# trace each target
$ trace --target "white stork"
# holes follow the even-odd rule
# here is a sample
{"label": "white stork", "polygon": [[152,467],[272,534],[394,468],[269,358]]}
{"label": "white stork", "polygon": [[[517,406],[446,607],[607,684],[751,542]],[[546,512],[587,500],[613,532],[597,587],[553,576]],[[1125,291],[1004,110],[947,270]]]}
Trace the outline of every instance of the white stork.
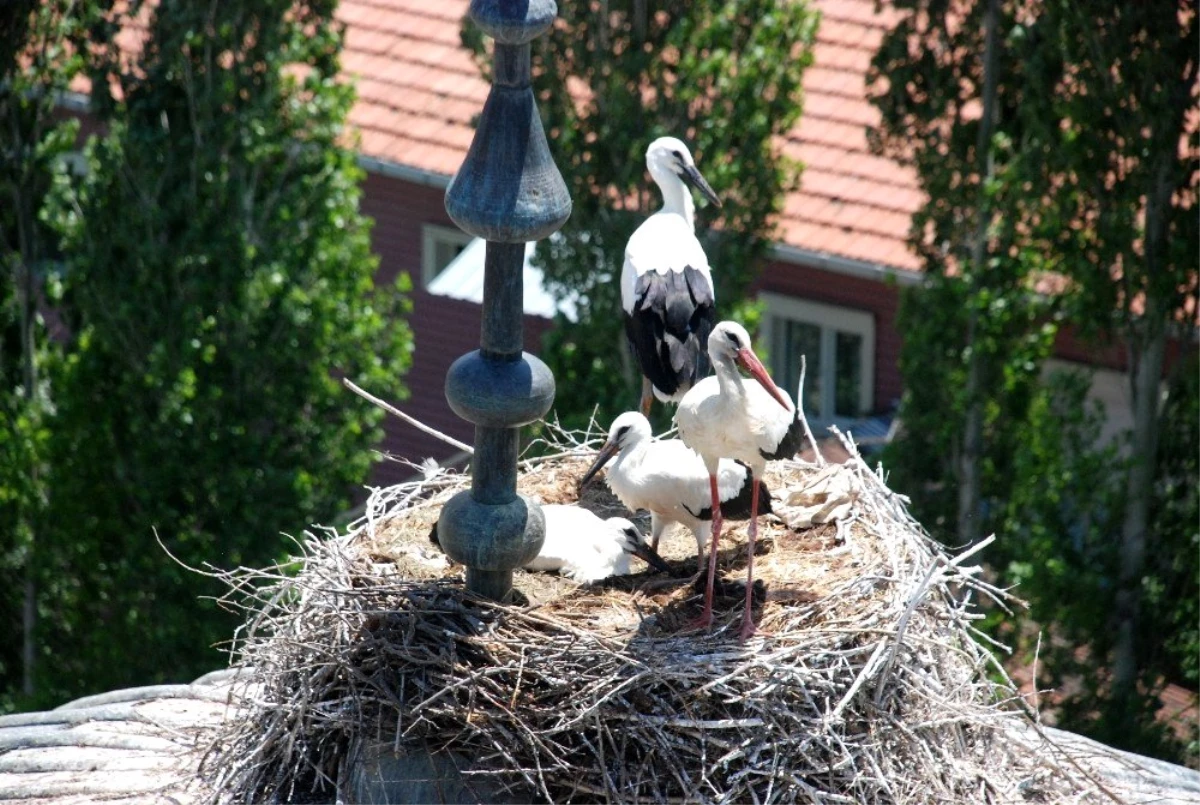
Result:
{"label": "white stork", "polygon": [[654,394],[663,402],[678,402],[693,384],[710,372],[705,348],[715,317],[713,284],[708,259],[694,232],[694,202],[685,180],[719,207],[721,202],[700,173],[686,145],[675,137],[661,137],[650,144],[646,153],[647,168],[663,195],[663,207],[640,225],[627,242],[620,286],[626,336],[644,377],[640,405],[642,413],[648,415]]}
{"label": "white stork", "polygon": [[[678,439],[653,440],[650,422],[638,411],[622,413],[612,422],[606,442],[580,482],[581,489],[616,455],[606,475],[607,484],[623,505],[633,511],[644,509],[651,511],[650,548],[657,550],[662,533],[670,523],[680,523],[692,531],[697,544],[698,571],[703,571],[705,546],[711,535],[713,509],[710,494],[707,468],[698,454]],[[745,464],[729,460],[720,460],[717,483],[723,516],[730,519],[747,519],[750,515],[752,476]],[[771,494],[760,480],[760,495],[766,512],[771,512]]]}
{"label": "white stork", "polygon": [[[631,556],[638,556],[658,571],[670,573],[670,568],[654,549],[649,547],[639,529],[627,519],[618,517],[603,519],[592,512],[575,505],[550,504],[541,506],[546,527],[543,545],[537,556],[525,565],[526,569],[542,571],[555,570],[578,582],[599,581],[614,575],[628,575],[631,571]],[[440,548],[436,521],[429,536],[432,543]]]}
{"label": "white stork", "polygon": [[[787,394],[776,386],[753,351],[747,330],[735,322],[723,321],[712,330],[707,347],[716,375],[699,382],[681,401],[675,416],[681,441],[701,455],[708,470],[713,513],[712,536],[704,610],[696,623],[703,628],[711,625],[717,549],[722,522],[717,475],[720,458],[730,458],[745,462],[755,478],[761,477],[768,461],[794,456],[801,443],[804,431],[798,413]],[[743,641],[756,631],[751,615],[754,547],[757,534],[758,486],[753,484],[749,530],[747,581],[744,613],[740,636]],[[737,369],[740,364],[759,384],[746,383]]]}
{"label": "white stork", "polygon": [[604,519],[590,511],[575,505],[552,504],[541,506],[546,522],[545,540],[537,557],[525,565],[526,569],[543,571],[554,570],[578,582],[596,582],[612,576],[630,574],[631,556],[637,556],[659,571],[670,572],[669,566],[646,542],[640,530],[629,520],[619,517]]}

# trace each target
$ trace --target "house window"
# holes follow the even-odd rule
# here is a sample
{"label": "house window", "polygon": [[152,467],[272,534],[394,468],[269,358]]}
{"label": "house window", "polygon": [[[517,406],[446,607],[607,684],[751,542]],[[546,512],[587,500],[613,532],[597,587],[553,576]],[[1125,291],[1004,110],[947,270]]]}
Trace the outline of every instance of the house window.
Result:
{"label": "house window", "polygon": [[88,175],[89,171],[89,164],[84,153],[78,150],[60,153],[57,157],[59,164],[63,166],[68,174],[73,177],[84,177]]}
{"label": "house window", "polygon": [[422,287],[426,287],[441,271],[461,253],[472,240],[471,236],[454,227],[425,224],[422,230],[423,241],[422,248]]}
{"label": "house window", "polygon": [[823,422],[860,417],[869,414],[873,408],[874,356],[874,319],[872,313],[764,292],[761,297],[765,304],[764,341],[768,348],[773,379],[794,397],[800,380],[801,356],[805,358],[804,410],[810,419]]}

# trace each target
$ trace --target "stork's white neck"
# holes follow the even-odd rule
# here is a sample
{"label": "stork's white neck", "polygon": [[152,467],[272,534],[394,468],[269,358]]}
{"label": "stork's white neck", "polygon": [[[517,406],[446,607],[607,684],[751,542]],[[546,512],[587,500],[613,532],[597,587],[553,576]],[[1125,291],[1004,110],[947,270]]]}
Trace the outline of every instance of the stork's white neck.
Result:
{"label": "stork's white neck", "polygon": [[724,356],[715,359],[710,352],[714,371],[720,388],[721,398],[739,409],[744,406],[746,392],[743,379],[734,360]]}
{"label": "stork's white neck", "polygon": [[644,439],[625,446],[615,459],[607,475],[607,482],[611,490],[623,503],[631,508],[642,508],[643,502],[640,498],[640,490],[645,482],[648,469],[646,465],[650,440]]}
{"label": "stork's white neck", "polygon": [[614,478],[620,483],[627,479],[635,480],[639,477],[646,454],[646,447],[649,440],[639,440],[624,447],[614,460],[612,470],[609,474],[610,484]]}
{"label": "stork's white neck", "polygon": [[663,196],[663,206],[660,212],[680,215],[684,217],[689,227],[694,230],[694,199],[681,178],[673,172],[651,165],[650,171]]}

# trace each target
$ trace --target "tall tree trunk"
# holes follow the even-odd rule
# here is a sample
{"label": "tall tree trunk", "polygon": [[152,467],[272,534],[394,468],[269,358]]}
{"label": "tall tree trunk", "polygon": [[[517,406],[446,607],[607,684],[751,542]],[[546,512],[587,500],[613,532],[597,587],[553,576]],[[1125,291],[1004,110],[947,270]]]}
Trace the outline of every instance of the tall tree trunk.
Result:
{"label": "tall tree trunk", "polygon": [[1171,201],[1175,188],[1172,172],[1175,145],[1167,139],[1158,156],[1145,212],[1144,260],[1146,265],[1145,302],[1140,322],[1134,322],[1130,340],[1130,377],[1134,419],[1131,448],[1133,458],[1126,481],[1126,505],[1121,537],[1121,561],[1116,599],[1117,633],[1113,670],[1113,691],[1118,703],[1131,701],[1138,674],[1137,640],[1140,588],[1150,534],[1148,530],[1150,502],[1156,466],[1160,418],[1161,386],[1170,309],[1157,294],[1158,278],[1168,272]]}
{"label": "tall tree trunk", "polygon": [[1121,563],[1116,601],[1116,612],[1118,623],[1113,672],[1114,696],[1126,702],[1133,693],[1138,671],[1137,650],[1140,586],[1147,551],[1149,512],[1157,453],[1161,378],[1166,344],[1166,332],[1160,323],[1147,321],[1148,329],[1154,330],[1144,338],[1135,339],[1131,384],[1133,399],[1132,463],[1126,481],[1126,507],[1121,536]]}
{"label": "tall tree trunk", "polygon": [[[36,184],[34,167],[27,160],[22,166],[12,190],[11,198],[17,242],[17,253],[11,256],[12,280],[18,306],[24,398],[22,402],[29,414],[29,422],[39,422],[44,410],[37,362],[36,333],[37,300],[35,266],[44,258],[37,220],[39,201],[33,188]],[[37,609],[36,562],[45,495],[40,474],[40,457],[35,444],[28,457],[30,495],[19,500],[15,528],[28,539],[22,588],[22,694],[31,696],[35,693],[34,677],[36,658],[34,635],[36,629]],[[8,122],[13,140],[21,150],[34,150],[41,141],[49,109],[39,105],[30,129],[24,133],[15,112],[10,112]]]}
{"label": "tall tree trunk", "polygon": [[966,402],[962,447],[957,470],[959,484],[958,493],[957,531],[959,542],[971,545],[980,538],[981,459],[983,450],[983,424],[985,404],[982,395],[987,355],[979,346],[979,313],[973,302],[981,284],[987,252],[988,230],[991,218],[991,204],[982,189],[992,175],[991,142],[995,125],[997,48],[998,0],[988,0],[984,18],[985,32],[983,107],[976,147],[976,153],[981,189],[978,205],[975,236],[971,245],[972,277],[971,310],[969,314],[967,333],[968,362],[966,385],[964,391]]}
{"label": "tall tree trunk", "polygon": [[[30,260],[36,249],[34,226],[34,214],[26,198],[17,198],[18,219],[17,227],[21,253],[16,255],[17,277],[16,287],[20,312],[20,334],[22,350],[23,380],[25,387],[24,404],[32,415],[31,420],[36,421],[42,409],[35,350],[35,279]],[[39,455],[30,454],[30,486],[34,498],[20,502],[17,527],[29,541],[25,556],[22,615],[22,691],[27,697],[34,694],[36,606],[35,556],[37,548],[41,501]]]}
{"label": "tall tree trunk", "polygon": [[973,310],[970,314],[967,337],[970,350],[965,388],[966,406],[961,450],[959,454],[958,483],[957,534],[960,545],[974,544],[982,534],[979,514],[981,491],[980,465],[982,452],[984,407],[981,392],[984,357],[977,344],[978,314]]}

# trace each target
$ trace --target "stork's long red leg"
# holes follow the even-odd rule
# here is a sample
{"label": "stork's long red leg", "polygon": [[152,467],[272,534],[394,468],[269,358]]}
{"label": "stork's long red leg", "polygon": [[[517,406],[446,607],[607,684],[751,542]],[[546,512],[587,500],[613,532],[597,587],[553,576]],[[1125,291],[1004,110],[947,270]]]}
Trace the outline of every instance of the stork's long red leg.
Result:
{"label": "stork's long red leg", "polygon": [[650,379],[643,377],[642,390],[640,401],[640,411],[644,416],[649,417],[653,399],[652,385]]}
{"label": "stork's long red leg", "polygon": [[704,607],[702,613],[691,625],[696,628],[707,628],[711,625],[713,618],[712,612],[714,592],[717,552],[722,521],[716,475],[709,474],[713,516],[712,521],[712,533],[709,554],[708,572]]}
{"label": "stork's long red leg", "polygon": [[750,481],[752,485],[751,518],[748,529],[748,556],[746,590],[743,620],[740,632],[740,638],[743,642],[758,630],[753,621],[752,614],[753,582],[753,568],[757,530],[758,503],[759,497],[759,486],[756,480],[751,476]]}

